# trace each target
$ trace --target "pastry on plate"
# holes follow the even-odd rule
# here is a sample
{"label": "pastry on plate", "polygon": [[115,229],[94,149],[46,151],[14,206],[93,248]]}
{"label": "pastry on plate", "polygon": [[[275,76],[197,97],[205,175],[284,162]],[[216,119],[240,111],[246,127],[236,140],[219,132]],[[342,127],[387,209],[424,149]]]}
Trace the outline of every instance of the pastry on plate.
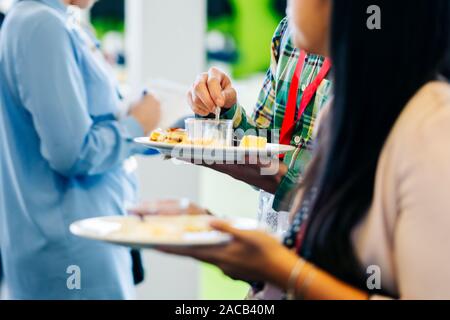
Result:
{"label": "pastry on plate", "polygon": [[267,139],[266,137],[262,137],[254,136],[248,135],[250,136],[246,136],[241,140],[240,147],[242,148],[251,149],[249,148],[255,149],[253,148],[260,149],[265,149],[267,145]]}
{"label": "pastry on plate", "polygon": [[154,142],[157,142],[173,144],[180,144],[187,143],[188,141],[188,136],[186,130],[182,129],[175,128],[166,130],[158,129],[152,132],[150,136],[150,140]]}

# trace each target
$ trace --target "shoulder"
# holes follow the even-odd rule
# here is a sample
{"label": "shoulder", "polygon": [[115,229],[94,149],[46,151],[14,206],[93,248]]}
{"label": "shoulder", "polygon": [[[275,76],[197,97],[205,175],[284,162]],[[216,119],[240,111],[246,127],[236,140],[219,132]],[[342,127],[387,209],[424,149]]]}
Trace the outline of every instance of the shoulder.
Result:
{"label": "shoulder", "polygon": [[289,22],[286,16],[279,24],[274,33],[272,39],[272,54],[276,61],[278,61],[283,52],[288,51],[293,52],[295,49],[292,42],[290,29],[289,28]]}
{"label": "shoulder", "polygon": [[53,9],[35,1],[24,1],[15,5],[7,17],[3,30],[4,34],[12,34],[18,41],[27,43],[32,42],[37,39],[50,38],[60,37],[66,33],[66,21]]}
{"label": "shoulder", "polygon": [[289,26],[289,22],[287,17],[283,18],[275,30],[273,38],[279,38],[277,39],[283,38],[286,34],[288,30]]}
{"label": "shoulder", "polygon": [[[439,134],[445,134],[450,133],[450,83],[436,81],[429,83],[422,87],[408,103],[396,124],[393,133],[403,138],[403,142],[418,143],[427,143],[429,139],[434,138],[430,141],[435,141],[439,138]],[[446,139],[450,138],[447,135]]]}
{"label": "shoulder", "polygon": [[449,162],[450,164],[450,86],[447,82],[430,82],[420,89],[407,105],[396,123],[391,133],[384,149],[384,156],[393,161],[391,165],[395,166],[399,178],[425,170],[432,163],[433,171],[440,170],[450,170]]}

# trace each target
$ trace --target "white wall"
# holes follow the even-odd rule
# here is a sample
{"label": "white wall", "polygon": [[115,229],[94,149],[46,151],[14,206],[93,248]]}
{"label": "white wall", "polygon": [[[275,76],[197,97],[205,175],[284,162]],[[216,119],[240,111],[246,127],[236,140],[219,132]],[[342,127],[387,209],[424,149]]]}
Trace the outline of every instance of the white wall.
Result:
{"label": "white wall", "polygon": [[[154,79],[166,79],[185,84],[190,83],[204,68],[205,53],[203,44],[206,22],[206,0],[126,0],[126,33],[127,53],[129,72],[129,82],[132,87],[138,88]],[[199,295],[199,264],[189,260],[170,257],[152,252],[147,250],[144,254],[144,261],[147,274],[147,281],[139,287],[138,299],[197,299]],[[199,168],[191,166],[175,166],[169,162],[165,162],[158,158],[140,158],[139,163],[139,172],[142,198],[149,200],[159,198],[187,197],[196,202],[199,200]]]}
{"label": "white wall", "polygon": [[[146,282],[138,288],[138,299],[145,299],[156,300],[163,299],[188,299],[190,300],[199,298],[199,265],[194,261],[172,257],[151,251],[146,251],[143,253],[144,265],[146,272]],[[139,164],[140,192],[142,199],[151,200],[165,198],[188,198],[198,203],[199,195],[199,168],[185,165],[179,166],[175,165],[170,161],[163,161],[160,156],[149,158],[139,158]]]}
{"label": "white wall", "polygon": [[127,0],[127,37],[130,78],[134,85],[139,85],[148,80],[148,77],[168,79],[186,84],[190,84],[195,76],[204,69],[205,61],[204,41],[206,26],[206,0]]}

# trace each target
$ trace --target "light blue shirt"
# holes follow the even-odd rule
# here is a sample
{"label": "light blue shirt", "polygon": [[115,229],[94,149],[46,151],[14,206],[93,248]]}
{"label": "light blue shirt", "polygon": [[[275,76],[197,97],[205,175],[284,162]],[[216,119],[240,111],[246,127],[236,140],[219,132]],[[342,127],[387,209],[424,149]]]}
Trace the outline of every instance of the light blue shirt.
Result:
{"label": "light blue shirt", "polygon": [[[9,13],[0,36],[0,240],[6,283],[11,299],[124,299],[133,297],[133,291],[130,254],[128,249],[81,239],[70,234],[69,227],[72,222],[85,218],[124,214],[124,205],[134,200],[136,188],[134,177],[124,169],[124,161],[140,150],[131,142],[131,138],[143,135],[142,128],[131,116],[120,121],[115,118],[120,102],[117,87],[95,47],[95,42],[74,23],[66,13],[66,6],[59,0],[20,0]],[[75,288],[79,277],[81,289]]]}

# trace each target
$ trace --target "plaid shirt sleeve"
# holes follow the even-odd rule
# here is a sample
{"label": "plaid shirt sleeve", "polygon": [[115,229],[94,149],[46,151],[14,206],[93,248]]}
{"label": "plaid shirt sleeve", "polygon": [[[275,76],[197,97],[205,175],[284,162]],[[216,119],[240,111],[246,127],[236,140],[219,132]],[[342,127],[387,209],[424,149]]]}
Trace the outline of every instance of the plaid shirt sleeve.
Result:
{"label": "plaid shirt sleeve", "polygon": [[253,115],[249,117],[242,106],[238,104],[234,106],[222,116],[226,119],[233,120],[235,129],[241,129],[245,131],[252,130],[258,130],[263,129],[268,131],[273,128],[274,114],[274,108],[276,96],[276,81],[275,77],[281,52],[281,42],[288,29],[288,22],[286,17],[282,21],[275,32],[272,40],[271,51],[271,64],[269,69],[266,74]]}

